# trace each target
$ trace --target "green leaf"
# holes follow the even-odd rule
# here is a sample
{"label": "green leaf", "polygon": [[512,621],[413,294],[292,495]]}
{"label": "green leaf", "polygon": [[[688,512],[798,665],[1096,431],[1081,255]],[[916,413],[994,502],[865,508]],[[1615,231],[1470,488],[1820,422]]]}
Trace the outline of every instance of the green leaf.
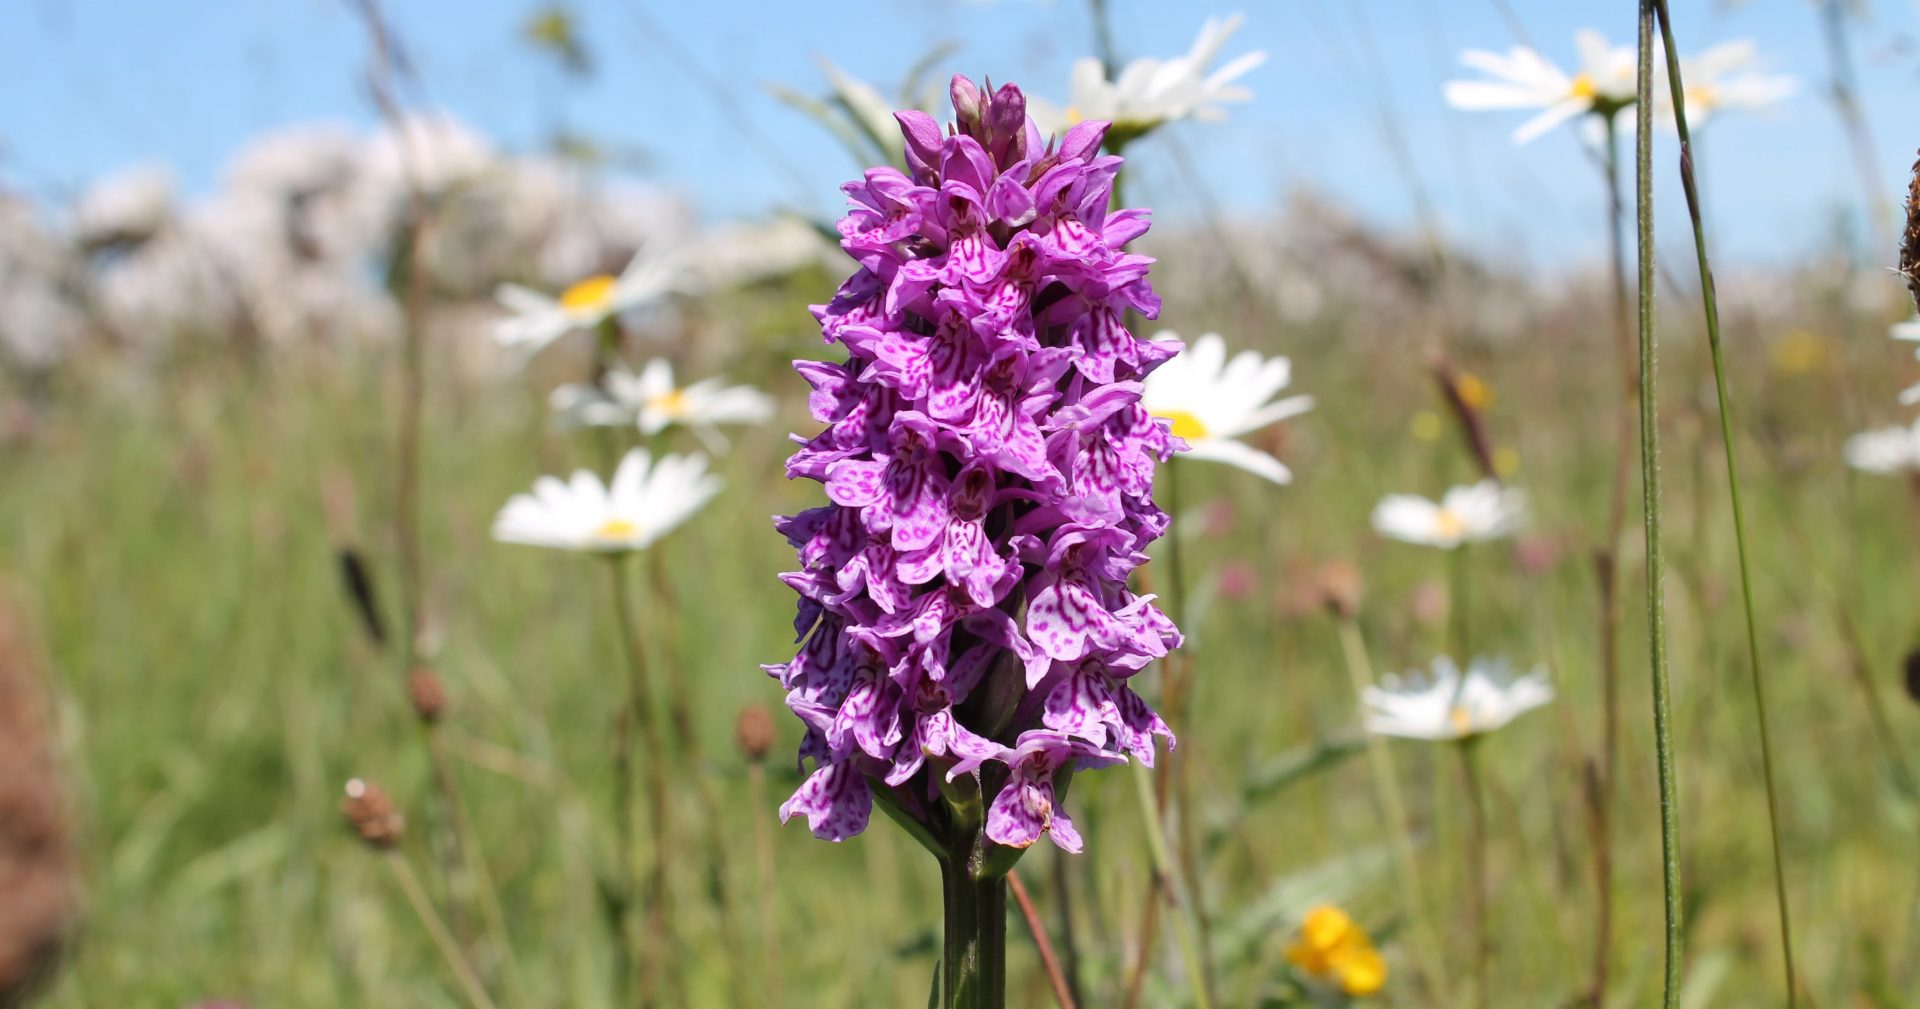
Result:
{"label": "green leaf", "polygon": [[936,960],[926,1009],[939,1009],[939,999],[941,988],[941,979],[942,961]]}

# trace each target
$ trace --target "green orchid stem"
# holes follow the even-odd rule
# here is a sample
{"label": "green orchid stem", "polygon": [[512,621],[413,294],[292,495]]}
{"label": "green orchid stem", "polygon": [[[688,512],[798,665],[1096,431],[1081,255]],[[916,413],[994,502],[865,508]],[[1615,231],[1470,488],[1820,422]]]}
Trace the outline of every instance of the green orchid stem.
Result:
{"label": "green orchid stem", "polygon": [[[1652,102],[1643,100],[1636,104],[1636,205],[1639,291],[1638,297],[1640,441],[1651,689],[1659,788],[1664,904],[1664,946],[1663,1007],[1676,1009],[1680,997],[1683,951],[1683,915],[1678,842],[1679,805],[1672,748],[1671,707],[1666,642],[1657,393],[1657,345],[1654,310],[1655,256],[1651,178]],[[1653,57],[1652,39],[1656,0],[1638,0],[1637,95],[1650,95]]]}
{"label": "green orchid stem", "polygon": [[1666,0],[1655,1],[1664,49],[1675,120],[1681,148],[1680,171],[1694,237],[1706,329],[1714,373],[1740,575],[1749,652],[1751,682],[1756,708],[1769,820],[1775,886],[1788,1009],[1797,1005],[1796,973],[1780,834],[1780,821],[1768,711],[1759,640],[1729,398],[1723,356],[1715,285],[1709,262],[1703,218],[1691,151],[1692,145],[1686,116],[1684,88]]}
{"label": "green orchid stem", "polygon": [[975,832],[968,832],[973,838],[955,845],[941,861],[945,919],[943,987],[944,1009],[1004,1009],[1006,982],[1006,934],[1007,884],[1004,874],[976,878],[977,850],[985,841]]}

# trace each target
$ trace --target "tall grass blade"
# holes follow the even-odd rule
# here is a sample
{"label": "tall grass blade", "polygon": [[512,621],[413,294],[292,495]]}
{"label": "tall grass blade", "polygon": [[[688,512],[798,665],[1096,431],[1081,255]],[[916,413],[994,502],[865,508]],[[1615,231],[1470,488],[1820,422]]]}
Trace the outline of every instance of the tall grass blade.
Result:
{"label": "tall grass blade", "polygon": [[1664,956],[1663,1007],[1675,1009],[1680,995],[1683,947],[1678,832],[1678,801],[1673,761],[1664,597],[1664,561],[1662,549],[1658,414],[1656,394],[1657,348],[1654,314],[1654,261],[1651,156],[1652,103],[1646,99],[1651,89],[1653,52],[1652,39],[1656,0],[1639,0],[1636,123],[1636,210],[1638,259],[1640,454],[1642,475],[1650,667],[1661,824],[1664,907]]}
{"label": "tall grass blade", "polygon": [[1780,838],[1780,819],[1766,694],[1756,620],[1746,530],[1720,334],[1716,292],[1708,257],[1686,113],[1682,74],[1671,27],[1667,0],[1655,0],[1665,55],[1669,85],[1680,146],[1680,173],[1693,231],[1706,327],[1714,374],[1736,542],[1749,651],[1751,680],[1756,707],[1771,839],[1774,878],[1789,1009],[1798,1003],[1789,907]]}

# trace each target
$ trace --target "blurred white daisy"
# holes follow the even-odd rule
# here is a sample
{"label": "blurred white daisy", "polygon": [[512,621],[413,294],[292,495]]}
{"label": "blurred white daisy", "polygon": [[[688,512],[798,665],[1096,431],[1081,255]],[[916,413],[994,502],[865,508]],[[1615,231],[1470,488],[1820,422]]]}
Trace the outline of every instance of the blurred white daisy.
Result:
{"label": "blurred white daisy", "polygon": [[1489,479],[1475,484],[1450,488],[1438,503],[1410,493],[1389,495],[1382,499],[1372,513],[1372,525],[1381,535],[1411,543],[1451,549],[1466,543],[1509,537],[1523,525],[1527,502],[1523,490],[1505,487]]}
{"label": "blurred white daisy", "polygon": [[697,512],[721,488],[719,478],[707,472],[707,460],[703,455],[667,455],[655,465],[646,449],[633,449],[622,459],[609,485],[603,485],[597,475],[584,469],[575,472],[568,482],[546,475],[536,481],[530,494],[515,495],[498,514],[491,529],[494,539],[505,542],[587,552],[614,553],[644,549]]}
{"label": "blurred white daisy", "polygon": [[[1224,340],[1217,334],[1207,333],[1146,376],[1141,403],[1152,415],[1169,420],[1172,434],[1185,440],[1190,448],[1182,456],[1231,464],[1282,485],[1290,481],[1291,473],[1280,461],[1237,440],[1240,436],[1311,409],[1312,397],[1299,396],[1268,402],[1290,382],[1290,362],[1286,357],[1264,358],[1254,351],[1243,351],[1228,361]],[[1178,340],[1178,334],[1163,331],[1155,339]]]}
{"label": "blurred white daisy", "polygon": [[1878,473],[1889,473],[1920,470],[1920,420],[1916,420],[1912,426],[1891,426],[1855,434],[1848,438],[1844,446],[1844,456],[1849,466],[1865,472]]}
{"label": "blurred white daisy", "polygon": [[[1889,334],[1893,339],[1920,343],[1920,315],[1915,318],[1890,326]],[[1901,405],[1912,405],[1920,402],[1920,383],[1903,390],[1898,398]],[[1920,360],[1920,348],[1916,348],[1916,360]]]}
{"label": "blurred white daisy", "polygon": [[1223,19],[1208,18],[1187,54],[1169,59],[1139,58],[1124,66],[1115,81],[1108,81],[1100,59],[1082,58],[1071,69],[1069,106],[1062,111],[1036,99],[1029,102],[1043,131],[1058,132],[1080,120],[1105,120],[1113,123],[1113,137],[1137,137],[1161,125],[1186,119],[1215,122],[1226,118],[1222,103],[1247,101],[1253,93],[1235,81],[1265,61],[1265,51],[1256,51],[1237,57],[1212,72],[1207,69],[1244,18],[1236,14]]}
{"label": "blurred white daisy", "polygon": [[[1759,63],[1753,41],[1742,39],[1715,45],[1697,56],[1682,58],[1682,77],[1689,128],[1695,130],[1723,111],[1761,111],[1781,103],[1798,91],[1799,81],[1792,76],[1763,73],[1756,69]],[[1670,125],[1674,122],[1670,87],[1655,87],[1656,113]]]}
{"label": "blurred white daisy", "polygon": [[1554,697],[1543,667],[1537,667],[1526,675],[1515,679],[1511,664],[1504,658],[1474,657],[1464,677],[1453,659],[1442,655],[1433,660],[1430,671],[1411,671],[1403,676],[1387,675],[1379,686],[1367,688],[1363,696],[1365,728],[1372,733],[1415,739],[1456,742],[1497,730],[1528,710],[1544,705]]}
{"label": "blurred white daisy", "polygon": [[364,142],[360,165],[374,189],[384,198],[394,198],[405,194],[417,185],[427,195],[438,195],[478,177],[496,163],[494,153],[486,138],[445,112],[408,112],[397,121],[386,123]]}
{"label": "blurred white daisy", "polygon": [[496,324],[493,335],[497,344],[530,356],[571,332],[593,329],[610,317],[656,302],[677,288],[680,270],[676,258],[649,256],[645,250],[635,255],[620,276],[600,274],[575,283],[554,298],[515,284],[502,284],[496,291],[496,299],[514,314]]}
{"label": "blurred white daisy", "polygon": [[651,361],[637,374],[624,369],[609,370],[601,385],[569,384],[554,390],[549,401],[563,423],[572,426],[609,426],[636,425],[642,433],[650,437],[677,423],[691,428],[712,446],[725,444],[716,427],[723,424],[756,424],[772,419],[774,403],[769,395],[749,386],[728,386],[722,377],[709,378],[682,388],[675,385],[671,364],[662,358]]}
{"label": "blurred white daisy", "polygon": [[171,170],[162,164],[139,164],[98,180],[81,193],[73,208],[73,230],[82,244],[89,246],[144,240],[161,230],[175,216],[175,180]]}
{"label": "blurred white daisy", "polygon": [[1632,47],[1613,46],[1597,31],[1583,28],[1575,37],[1580,69],[1570,76],[1530,48],[1514,46],[1504,55],[1481,50],[1468,50],[1461,55],[1462,63],[1489,76],[1491,80],[1447,82],[1444,92],[1447,103],[1466,110],[1539,109],[1539,113],[1513,133],[1515,143],[1526,143],[1563,122],[1588,113],[1610,115],[1633,103],[1636,93],[1636,56]]}

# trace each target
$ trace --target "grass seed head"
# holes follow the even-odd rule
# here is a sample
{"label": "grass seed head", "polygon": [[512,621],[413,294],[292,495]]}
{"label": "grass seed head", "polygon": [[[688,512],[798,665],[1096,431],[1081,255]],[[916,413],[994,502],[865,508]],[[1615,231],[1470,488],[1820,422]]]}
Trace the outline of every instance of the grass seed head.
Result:
{"label": "grass seed head", "polygon": [[394,848],[404,835],[405,820],[388,795],[378,786],[359,778],[347,781],[341,807],[342,812],[356,833],[370,846],[382,850]]}

